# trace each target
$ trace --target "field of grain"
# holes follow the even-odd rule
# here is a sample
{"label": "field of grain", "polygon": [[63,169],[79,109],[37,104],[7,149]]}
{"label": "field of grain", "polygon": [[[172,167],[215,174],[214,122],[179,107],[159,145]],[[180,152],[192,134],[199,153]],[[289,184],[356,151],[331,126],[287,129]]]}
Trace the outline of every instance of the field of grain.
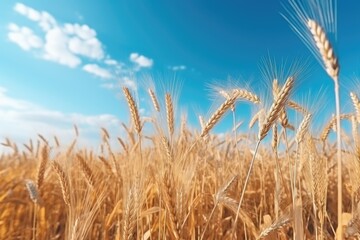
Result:
{"label": "field of grain", "polygon": [[[166,239],[357,239],[360,235],[360,149],[358,127],[360,120],[360,99],[356,92],[351,92],[340,106],[339,91],[340,62],[328,36],[333,8],[314,0],[319,6],[298,5],[301,1],[289,0],[290,16],[287,20],[313,52],[329,77],[329,85],[335,89],[334,116],[317,132],[311,130],[317,109],[295,101],[296,85],[302,69],[290,69],[285,76],[274,76],[268,90],[272,95],[270,99],[261,99],[266,94],[253,92],[244,87],[224,88],[218,87],[213,89],[224,101],[206,118],[199,116],[198,128],[188,122],[187,116],[180,116],[176,110],[176,94],[170,91],[160,95],[152,88],[146,89],[148,101],[153,103],[153,115],[149,118],[142,118],[133,92],[126,87],[121,88],[131,119],[120,127],[125,130],[126,136],[112,136],[105,128],[101,129],[102,140],[98,150],[78,146],[77,141],[79,135],[76,125],[74,131],[77,137],[68,145],[62,145],[57,138],[47,139],[42,135],[22,145],[6,138],[1,144],[9,151],[0,155],[0,239],[140,239],[145,240]],[[240,124],[234,119],[244,101],[257,111],[251,116],[247,132],[238,131]],[[226,134],[216,134],[213,130],[226,114],[233,116],[233,123]],[[345,113],[341,111],[341,105],[351,105],[353,110]],[[296,124],[290,120],[294,114],[300,121]],[[342,127],[344,121],[351,129]]]}
{"label": "field of grain", "polygon": [[[123,88],[133,120],[127,125],[123,125],[127,132],[127,138],[111,138],[106,129],[102,129],[101,151],[97,152],[77,147],[76,140],[64,150],[55,139],[46,139],[40,135],[35,145],[32,141],[25,144],[22,151],[9,139],[2,143],[12,151],[1,156],[0,189],[0,239],[228,239],[290,239],[296,236],[303,239],[333,239],[338,228],[337,217],[337,170],[336,146],[328,140],[329,133],[335,129],[335,118],[329,120],[319,136],[314,136],[308,131],[313,116],[306,108],[291,100],[290,94],[294,78],[290,76],[282,87],[274,80],[274,102],[268,111],[262,110],[252,118],[251,125],[259,125],[259,135],[250,130],[248,134],[239,134],[235,142],[234,131],[224,137],[210,132],[226,111],[236,111],[239,98],[257,105],[262,101],[255,94],[242,89],[234,89],[226,93],[229,97],[207,121],[202,121],[202,131],[188,128],[186,119],[175,119],[171,95],[159,96],[148,94],[154,103],[154,121],[146,122],[155,130],[152,136],[142,135],[143,122],[130,92],[127,88]],[[359,179],[360,167],[358,137],[359,101],[357,95],[352,92],[348,99],[354,103],[354,112],[339,116],[344,121],[350,121],[353,127],[351,136],[342,131],[342,138],[348,147],[341,153],[343,166],[342,170],[343,222],[344,236],[355,236],[359,231]],[[292,126],[287,117],[289,111],[297,111],[304,117],[299,126]],[[116,140],[123,150],[115,152],[109,144]],[[160,125],[160,115],[166,116],[166,126]],[[163,98],[166,108],[161,109],[158,104]],[[261,140],[267,135],[269,140],[261,144]],[[249,165],[252,169],[248,178]]]}

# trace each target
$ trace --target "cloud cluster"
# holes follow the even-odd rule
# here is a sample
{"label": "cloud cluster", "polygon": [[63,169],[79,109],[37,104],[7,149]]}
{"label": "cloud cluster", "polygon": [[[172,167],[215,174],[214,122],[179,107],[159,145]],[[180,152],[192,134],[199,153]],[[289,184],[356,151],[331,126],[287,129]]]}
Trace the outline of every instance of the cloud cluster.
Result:
{"label": "cloud cluster", "polygon": [[34,33],[30,28],[24,27],[20,27],[13,23],[8,25],[8,29],[9,31],[8,36],[9,40],[15,43],[24,50],[27,51],[33,49],[37,49],[42,47],[43,46],[43,42],[41,38],[35,34]]}
{"label": "cloud cluster", "polygon": [[138,67],[142,68],[140,67],[148,68],[152,67],[153,63],[153,60],[137,53],[131,53],[129,58],[131,62],[136,63]]}
{"label": "cloud cluster", "polygon": [[41,12],[36,10],[21,3],[16,3],[13,10],[26,17],[37,24],[42,30],[43,39],[33,33],[31,29],[27,27],[20,27],[13,23],[10,23],[8,28],[9,30],[8,36],[9,40],[17,44],[24,50],[30,50],[34,48],[42,48],[42,57],[47,60],[53,61],[72,68],[78,67],[82,62],[81,56],[89,59],[102,60],[105,55],[102,44],[96,35],[96,31],[88,26],[86,25],[72,24],[68,23],[63,25],[59,24],[53,16],[47,12],[43,11]]}
{"label": "cloud cluster", "polygon": [[54,62],[72,68],[76,68],[80,67],[85,71],[99,78],[118,81],[125,78],[125,84],[134,86],[135,82],[129,83],[129,72],[133,71],[137,71],[143,68],[151,68],[153,65],[153,60],[138,53],[130,53],[129,60],[136,66],[126,66],[122,63],[111,58],[105,50],[103,45],[97,36],[97,32],[86,24],[70,23],[61,24],[51,14],[45,11],[39,11],[21,3],[16,3],[13,10],[38,25],[41,31],[36,31],[36,29],[23,26],[19,26],[15,23],[8,23],[8,39],[12,42],[16,44],[22,49],[26,51],[32,51],[43,59]]}
{"label": "cloud cluster", "polygon": [[91,115],[87,115],[76,113],[68,113],[47,109],[27,101],[14,98],[9,96],[6,89],[0,86],[0,115],[2,116],[0,119],[0,132],[2,133],[2,137],[8,137],[15,142],[22,143],[27,142],[29,137],[35,138],[37,134],[41,134],[48,139],[52,139],[56,135],[61,141],[69,143],[74,137],[73,124],[77,125],[80,131],[80,136],[84,144],[88,144],[93,147],[96,146],[99,139],[100,128],[103,127],[107,129],[116,136],[122,134],[119,129],[120,120],[115,116],[109,114]]}

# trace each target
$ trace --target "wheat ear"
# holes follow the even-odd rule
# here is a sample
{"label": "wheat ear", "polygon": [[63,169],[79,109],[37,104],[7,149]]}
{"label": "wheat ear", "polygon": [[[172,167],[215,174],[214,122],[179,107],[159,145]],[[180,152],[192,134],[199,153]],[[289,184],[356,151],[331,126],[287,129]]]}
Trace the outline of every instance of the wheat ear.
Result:
{"label": "wheat ear", "polygon": [[201,137],[205,137],[209,132],[217,123],[220,119],[226,112],[229,109],[229,107],[230,109],[237,99],[239,95],[239,91],[234,91],[233,96],[225,101],[210,118],[203,129],[202,130]]}
{"label": "wheat ear", "polygon": [[93,172],[88,164],[83,157],[79,154],[76,155],[78,161],[79,161],[81,168],[82,171],[89,185],[93,188],[94,188],[95,184],[95,180]]}
{"label": "wheat ear", "polygon": [[299,145],[303,140],[305,135],[309,128],[310,123],[312,116],[311,114],[307,114],[302,121],[300,125],[296,134],[296,140],[298,143]]}
{"label": "wheat ear", "polygon": [[321,55],[323,62],[325,66],[325,70],[334,81],[337,81],[339,73],[339,66],[337,57],[336,57],[332,46],[326,35],[325,31],[322,28],[317,22],[311,19],[309,19],[307,23],[309,29],[312,35],[316,45]]}
{"label": "wheat ear", "polygon": [[130,111],[130,112],[136,132],[140,135],[142,128],[141,122],[140,121],[140,117],[137,106],[133,97],[130,92],[130,91],[127,87],[123,87],[123,92],[126,98]]}
{"label": "wheat ear", "polygon": [[294,79],[293,77],[289,77],[284,85],[280,91],[276,100],[272,105],[268,113],[264,123],[261,128],[259,132],[259,141],[260,141],[265,138],[265,137],[274,123],[278,117],[280,111],[282,110],[286,103],[289,97],[294,84]]}
{"label": "wheat ear", "polygon": [[157,112],[160,112],[160,107],[156,96],[153,90],[149,88],[148,91],[150,97],[152,101],[154,107]]}
{"label": "wheat ear", "polygon": [[353,103],[353,105],[356,111],[356,118],[359,123],[360,123],[360,101],[358,97],[355,93],[351,92],[350,91],[350,96]]}
{"label": "wheat ear", "polygon": [[166,107],[167,119],[169,135],[172,136],[174,132],[174,111],[172,99],[171,100],[171,95],[168,93],[166,93],[165,98]]}
{"label": "wheat ear", "polygon": [[41,159],[40,164],[38,170],[36,184],[38,189],[40,189],[42,185],[43,184],[46,167],[48,160],[48,147],[46,145],[42,147],[41,154]]}
{"label": "wheat ear", "polygon": [[255,94],[251,92],[244,89],[238,88],[233,90],[233,94],[238,94],[238,98],[244,99],[256,104],[259,104],[260,102],[260,98]]}
{"label": "wheat ear", "polygon": [[39,193],[38,188],[35,183],[31,180],[26,180],[25,182],[30,198],[35,204],[39,204],[41,201],[41,199]]}
{"label": "wheat ear", "polygon": [[60,184],[64,201],[66,205],[71,206],[70,195],[70,185],[69,180],[67,175],[61,166],[57,161],[52,161],[52,167],[56,173],[58,177]]}

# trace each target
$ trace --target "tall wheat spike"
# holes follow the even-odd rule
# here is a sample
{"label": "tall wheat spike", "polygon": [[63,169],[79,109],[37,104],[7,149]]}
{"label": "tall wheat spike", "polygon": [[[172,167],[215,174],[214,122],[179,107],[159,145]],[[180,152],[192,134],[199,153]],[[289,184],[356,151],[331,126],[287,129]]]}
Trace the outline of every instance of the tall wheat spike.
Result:
{"label": "tall wheat spike", "polygon": [[172,136],[174,133],[174,110],[173,103],[171,97],[172,96],[168,93],[166,93],[165,98],[166,107],[167,119],[169,135]]}
{"label": "tall wheat spike", "polygon": [[325,66],[325,70],[334,81],[338,81],[339,71],[339,65],[337,57],[335,55],[334,50],[330,42],[327,37],[325,32],[319,24],[315,21],[309,18],[307,24],[310,31],[313,36],[315,43],[322,57],[323,62]]}
{"label": "tall wheat spike", "polygon": [[130,111],[130,113],[132,117],[133,123],[135,127],[136,132],[140,135],[142,128],[139,112],[137,106],[133,97],[130,92],[130,91],[127,87],[123,87],[123,91],[127,101]]}
{"label": "tall wheat spike", "polygon": [[[342,167],[341,144],[341,138],[340,134],[341,129],[340,114],[340,108],[339,85],[339,66],[338,59],[335,55],[334,50],[322,27],[315,21],[311,19],[308,19],[307,25],[310,31],[313,36],[314,41],[319,51],[323,61],[326,71],[330,77],[334,80],[335,88],[334,87],[335,93],[336,115],[337,139],[337,170],[338,190],[338,194],[337,198],[338,204],[338,225],[342,226],[342,198],[343,200],[342,191],[343,186],[342,181]],[[340,226],[339,230],[339,236],[342,236],[342,228]]]}

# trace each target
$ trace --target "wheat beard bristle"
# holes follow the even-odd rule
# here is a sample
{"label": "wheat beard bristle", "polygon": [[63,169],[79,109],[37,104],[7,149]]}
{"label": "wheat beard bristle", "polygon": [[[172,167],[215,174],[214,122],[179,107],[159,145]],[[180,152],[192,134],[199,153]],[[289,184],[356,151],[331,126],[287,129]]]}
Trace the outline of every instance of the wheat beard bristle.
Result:
{"label": "wheat beard bristle", "polygon": [[315,43],[321,55],[327,72],[334,80],[338,80],[339,70],[339,65],[337,57],[336,57],[332,46],[326,35],[326,34],[322,28],[318,23],[311,19],[309,19],[307,23],[308,27],[310,31],[313,36]]}

